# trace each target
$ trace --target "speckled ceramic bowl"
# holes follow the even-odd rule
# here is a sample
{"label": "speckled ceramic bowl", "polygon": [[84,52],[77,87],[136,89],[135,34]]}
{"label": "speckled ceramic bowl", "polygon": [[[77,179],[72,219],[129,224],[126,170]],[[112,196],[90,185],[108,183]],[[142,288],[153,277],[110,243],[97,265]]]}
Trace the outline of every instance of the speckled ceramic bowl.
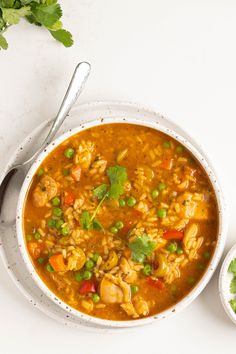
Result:
{"label": "speckled ceramic bowl", "polygon": [[[83,106],[79,110],[80,114],[78,117],[78,127],[71,129],[59,137],[48,146],[40,155],[34,163],[28,173],[25,179],[20,192],[17,208],[16,223],[16,227],[19,247],[24,261],[33,279],[44,293],[54,302],[70,314],[94,326],[117,328],[132,327],[146,324],[163,319],[177,313],[193,301],[201,292],[208,283],[216,268],[221,256],[225,242],[227,221],[226,223],[225,207],[221,190],[211,164],[204,153],[194,140],[190,137],[180,128],[159,114],[148,109],[133,104],[118,102],[94,102]],[[33,177],[40,164],[54,148],[73,135],[88,128],[107,123],[125,123],[141,125],[161,131],[173,138],[186,147],[197,159],[208,175],[214,189],[218,205],[219,215],[219,228],[218,239],[213,257],[206,271],[201,279],[189,294],[172,307],[156,315],[136,320],[124,321],[115,321],[105,320],[87,315],[71,307],[60,299],[56,297],[44,283],[39,276],[34,268],[27,251],[23,233],[23,210],[25,198]],[[80,119],[84,118],[85,123],[79,125]]]}

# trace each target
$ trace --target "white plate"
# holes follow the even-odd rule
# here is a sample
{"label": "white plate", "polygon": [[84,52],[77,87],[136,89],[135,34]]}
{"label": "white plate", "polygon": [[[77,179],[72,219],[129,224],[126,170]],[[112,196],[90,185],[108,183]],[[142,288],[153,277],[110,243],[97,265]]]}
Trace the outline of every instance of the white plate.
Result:
{"label": "white plate", "polygon": [[[100,326],[89,324],[64,310],[49,299],[35,283],[31,277],[20,255],[16,238],[15,225],[15,207],[17,203],[18,195],[25,176],[17,175],[13,180],[7,194],[4,205],[3,214],[4,223],[1,225],[0,234],[0,252],[7,269],[13,280],[20,290],[33,305],[51,317],[65,324],[84,329],[87,325],[89,329],[108,331],[112,331]],[[173,130],[191,143],[209,164],[211,171],[215,174],[207,157],[197,143],[180,128],[159,114],[147,109],[134,104],[117,102],[93,102],[75,107],[58,133],[57,136],[74,128],[80,124],[100,118],[129,118],[144,120],[164,125],[168,129],[173,132]],[[17,150],[6,168],[7,169],[12,163],[22,161],[35,150],[42,140],[44,135],[50,124],[45,122],[36,129],[28,136]],[[224,245],[226,230],[226,220],[224,216],[223,220],[222,231],[217,248],[217,255],[209,266],[209,273],[196,295],[200,293],[211,277],[219,261]],[[223,208],[221,212],[225,213],[224,205],[220,188],[217,186]]]}
{"label": "white plate", "polygon": [[225,311],[231,320],[236,324],[236,314],[232,309],[229,303],[230,300],[236,298],[236,293],[235,295],[230,293],[230,283],[233,278],[233,274],[227,271],[231,262],[235,257],[236,259],[236,243],[230,250],[227,254],[221,268],[219,279],[219,289],[221,301],[223,305]]}

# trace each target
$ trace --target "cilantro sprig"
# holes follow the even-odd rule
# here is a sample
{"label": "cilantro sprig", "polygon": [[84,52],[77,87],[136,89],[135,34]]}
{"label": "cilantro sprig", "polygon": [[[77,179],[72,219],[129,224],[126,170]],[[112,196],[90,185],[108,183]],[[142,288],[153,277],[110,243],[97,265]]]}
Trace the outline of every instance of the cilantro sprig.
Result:
{"label": "cilantro sprig", "polygon": [[56,40],[62,43],[65,47],[69,47],[73,45],[73,41],[71,33],[65,30],[60,20],[62,16],[62,10],[60,5],[57,0],[0,0],[0,49],[6,50],[8,47],[8,43],[4,35],[4,34],[10,26],[18,24],[20,22],[21,18],[25,18],[29,23],[45,27]]}
{"label": "cilantro sprig", "polygon": [[110,185],[102,184],[97,187],[93,190],[93,196],[100,200],[100,201],[93,214],[92,215],[87,211],[83,211],[80,218],[80,223],[83,229],[88,230],[94,229],[95,230],[99,230],[103,229],[102,224],[95,218],[103,202],[107,199],[118,199],[124,192],[124,184],[127,180],[127,173],[126,168],[122,166],[117,165],[108,168],[107,173],[110,183]]}
{"label": "cilantro sprig", "polygon": [[148,256],[155,250],[156,244],[156,243],[152,241],[148,235],[144,234],[141,236],[137,236],[133,241],[129,243],[129,247],[131,251],[131,256],[134,261],[141,263],[143,263]]}
{"label": "cilantro sprig", "polygon": [[[232,294],[236,294],[236,258],[232,260],[229,266],[228,271],[233,274],[233,277],[230,283],[230,291]],[[233,311],[236,313],[236,296],[235,298],[230,300],[229,302]]]}

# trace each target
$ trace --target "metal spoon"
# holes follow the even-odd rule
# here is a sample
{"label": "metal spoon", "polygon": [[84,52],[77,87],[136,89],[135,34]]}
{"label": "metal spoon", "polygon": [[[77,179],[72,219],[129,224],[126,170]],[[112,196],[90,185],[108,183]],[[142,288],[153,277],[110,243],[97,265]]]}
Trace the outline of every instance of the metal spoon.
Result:
{"label": "metal spoon", "polygon": [[2,181],[0,185],[0,216],[3,203],[5,193],[8,185],[11,179],[16,172],[23,169],[27,171],[32,163],[44,148],[50,143],[57,132],[66,118],[72,107],[81,93],[83,89],[91,70],[90,64],[86,62],[82,62],[77,65],[74,72],[70,83],[58,113],[48,134],[41,146],[29,159],[24,162],[20,164],[13,165],[8,171]]}

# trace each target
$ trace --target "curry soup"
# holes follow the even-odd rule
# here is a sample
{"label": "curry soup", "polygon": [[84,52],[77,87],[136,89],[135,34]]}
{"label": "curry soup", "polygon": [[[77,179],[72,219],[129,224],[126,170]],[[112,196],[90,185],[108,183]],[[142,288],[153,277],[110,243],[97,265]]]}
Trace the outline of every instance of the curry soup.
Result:
{"label": "curry soup", "polygon": [[151,128],[123,123],[103,125],[86,130],[71,137],[55,148],[43,162],[34,177],[26,198],[24,210],[24,230],[27,247],[35,268],[43,281],[53,293],[73,308],[96,317],[112,320],[125,320],[136,319],[156,314],[177,303],[195,286],[205,271],[215,247],[218,229],[218,209],[213,189],[208,177],[200,165],[186,149],[172,138]]}

